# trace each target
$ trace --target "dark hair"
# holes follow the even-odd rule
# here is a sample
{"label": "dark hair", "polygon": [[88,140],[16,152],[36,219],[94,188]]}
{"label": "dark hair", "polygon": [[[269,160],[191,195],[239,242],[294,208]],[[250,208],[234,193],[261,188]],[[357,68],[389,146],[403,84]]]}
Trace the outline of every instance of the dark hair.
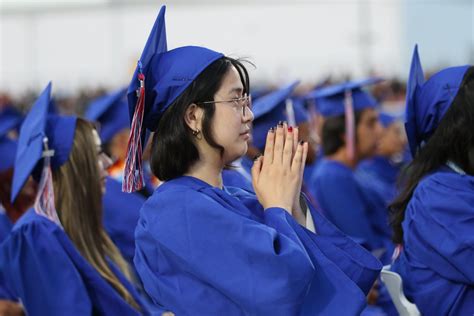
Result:
{"label": "dark hair", "polygon": [[162,181],[166,181],[182,175],[188,171],[192,164],[199,160],[199,155],[192,132],[184,120],[186,109],[193,103],[204,109],[204,116],[202,124],[202,135],[207,142],[213,147],[218,149],[223,153],[224,148],[217,144],[212,133],[211,126],[215,110],[215,105],[211,103],[202,104],[201,102],[210,101],[214,101],[214,95],[219,89],[225,76],[233,65],[238,72],[244,88],[244,93],[249,93],[249,78],[247,70],[241,61],[228,57],[222,57],[208,66],[193,82],[171,105],[164,113],[159,122],[153,138],[150,162],[152,171],[155,176]]}
{"label": "dark hair", "polygon": [[[323,151],[325,156],[334,154],[340,148],[346,144],[343,137],[345,132],[345,114],[335,117],[330,117],[325,119],[323,124],[322,131],[322,145]],[[355,126],[357,127],[359,123],[362,113],[365,110],[355,111]],[[357,135],[356,140],[357,142]]]}
{"label": "dark hair", "polygon": [[403,231],[401,225],[405,216],[405,210],[419,182],[427,175],[439,168],[449,160],[456,164],[469,174],[474,174],[474,159],[473,155],[474,145],[474,133],[472,129],[474,125],[474,67],[470,67],[464,76],[461,87],[448,110],[433,134],[423,147],[417,152],[413,160],[408,167],[404,179],[403,189],[397,198],[393,201],[389,207],[390,211],[390,221],[393,231],[393,242],[398,243],[403,243]]}

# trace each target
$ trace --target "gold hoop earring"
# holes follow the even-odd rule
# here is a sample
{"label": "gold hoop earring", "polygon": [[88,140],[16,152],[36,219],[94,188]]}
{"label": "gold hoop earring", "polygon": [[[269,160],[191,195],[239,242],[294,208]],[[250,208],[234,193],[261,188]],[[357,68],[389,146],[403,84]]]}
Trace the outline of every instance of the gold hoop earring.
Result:
{"label": "gold hoop earring", "polygon": [[199,140],[203,139],[202,138],[202,135],[200,130],[198,129],[192,131],[193,136],[194,136]]}

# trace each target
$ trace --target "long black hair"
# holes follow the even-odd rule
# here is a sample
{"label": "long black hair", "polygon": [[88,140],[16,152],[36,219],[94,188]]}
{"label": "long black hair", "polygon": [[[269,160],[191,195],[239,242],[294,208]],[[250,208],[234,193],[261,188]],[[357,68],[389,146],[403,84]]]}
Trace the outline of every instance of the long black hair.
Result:
{"label": "long black hair", "polygon": [[419,182],[427,175],[433,172],[446,163],[448,160],[453,162],[463,169],[468,174],[474,175],[474,67],[470,67],[464,77],[458,92],[451,105],[435,131],[426,143],[416,154],[413,160],[408,167],[403,178],[404,182],[402,191],[389,207],[390,211],[390,220],[393,231],[393,241],[396,243],[403,243],[403,231],[401,225],[405,216],[405,210]]}
{"label": "long black hair", "polygon": [[204,109],[204,116],[202,124],[202,135],[209,145],[220,150],[223,153],[224,148],[216,143],[212,134],[211,126],[215,110],[215,104],[211,103],[204,104],[200,102],[213,101],[215,94],[219,89],[225,76],[231,67],[234,67],[238,72],[244,88],[244,93],[249,93],[249,78],[247,70],[241,61],[228,57],[222,57],[208,66],[194,81],[172,104],[164,113],[159,122],[153,138],[150,162],[152,171],[155,176],[162,181],[166,181],[180,176],[187,172],[192,165],[199,159],[199,153],[197,149],[192,131],[185,122],[185,113],[188,107],[193,103]]}

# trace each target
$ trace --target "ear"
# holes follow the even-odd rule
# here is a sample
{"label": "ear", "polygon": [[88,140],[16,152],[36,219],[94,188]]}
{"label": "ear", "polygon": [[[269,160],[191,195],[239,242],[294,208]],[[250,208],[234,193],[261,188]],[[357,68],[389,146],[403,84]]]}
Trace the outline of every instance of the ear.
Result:
{"label": "ear", "polygon": [[204,110],[193,103],[189,105],[185,112],[185,114],[184,118],[186,123],[191,130],[195,130],[197,129],[201,130],[203,115],[204,117]]}

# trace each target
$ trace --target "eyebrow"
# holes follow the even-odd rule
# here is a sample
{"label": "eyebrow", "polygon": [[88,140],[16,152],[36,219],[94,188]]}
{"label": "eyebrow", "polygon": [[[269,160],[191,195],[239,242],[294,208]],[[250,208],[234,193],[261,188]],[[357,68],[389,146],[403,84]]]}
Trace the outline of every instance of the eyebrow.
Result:
{"label": "eyebrow", "polygon": [[240,93],[244,92],[243,91],[243,88],[239,87],[236,87],[232,88],[229,92],[229,94],[231,94],[235,92]]}

